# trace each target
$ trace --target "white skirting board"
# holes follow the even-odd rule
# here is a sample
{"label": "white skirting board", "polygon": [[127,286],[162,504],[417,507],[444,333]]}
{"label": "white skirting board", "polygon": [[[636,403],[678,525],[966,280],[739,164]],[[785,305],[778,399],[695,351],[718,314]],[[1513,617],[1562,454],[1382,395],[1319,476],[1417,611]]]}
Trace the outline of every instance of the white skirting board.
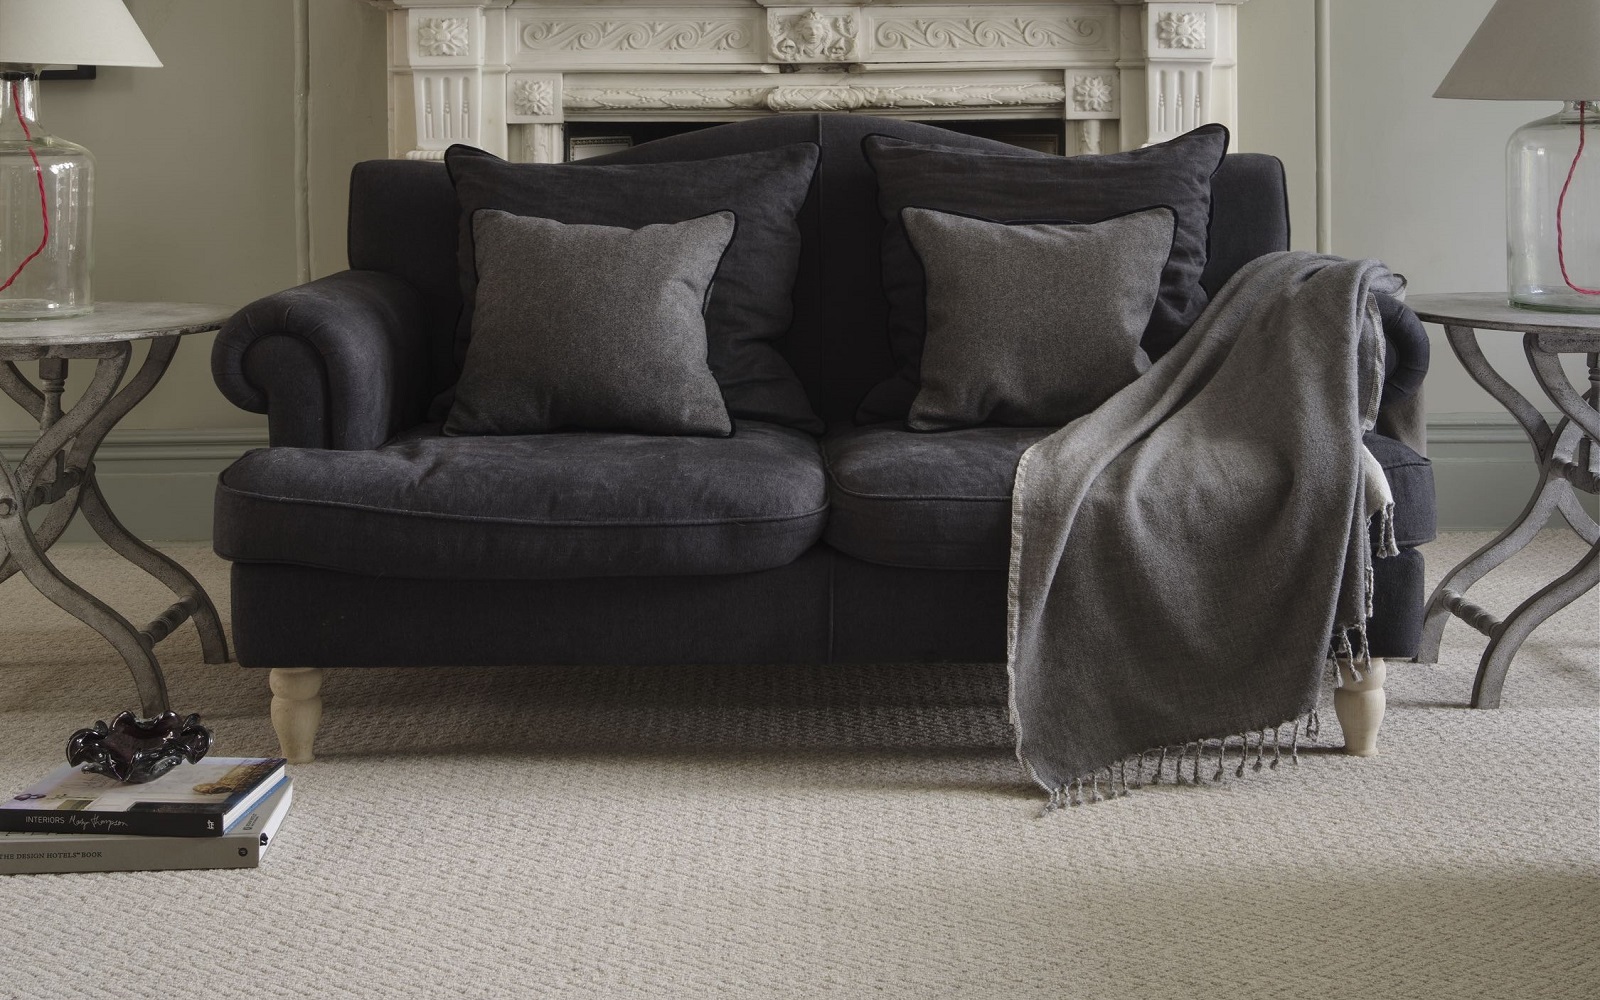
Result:
{"label": "white skirting board", "polygon": [[[211,533],[213,491],[218,473],[243,452],[267,444],[265,428],[215,430],[130,430],[113,432],[100,450],[97,463],[99,479],[116,515],[136,534],[151,540],[205,540]],[[1444,530],[1499,530],[1520,512],[1536,479],[1530,450],[1519,428],[1507,417],[1490,413],[1438,414],[1429,420],[1430,457],[1434,462],[1439,508],[1439,527]],[[0,434],[0,454],[15,462],[33,439],[27,432],[4,432]],[[67,532],[66,541],[92,541],[93,535],[77,523]],[[1595,512],[1595,497],[1582,497],[1589,510]]]}

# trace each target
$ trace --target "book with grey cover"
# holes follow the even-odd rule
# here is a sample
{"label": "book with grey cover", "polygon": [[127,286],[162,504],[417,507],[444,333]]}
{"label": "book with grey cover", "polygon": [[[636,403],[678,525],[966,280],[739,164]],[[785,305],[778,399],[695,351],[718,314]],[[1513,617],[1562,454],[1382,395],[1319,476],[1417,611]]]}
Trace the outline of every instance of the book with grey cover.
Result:
{"label": "book with grey cover", "polygon": [[207,757],[196,763],[180,765],[154,781],[126,785],[110,777],[62,765],[32,787],[0,803],[0,831],[85,834],[100,833],[151,836],[219,837],[286,777],[285,759]]}
{"label": "book with grey cover", "polygon": [[24,874],[250,868],[259,866],[288,812],[293,796],[292,780],[285,780],[222,836],[214,838],[149,837],[115,834],[0,833],[0,875]]}

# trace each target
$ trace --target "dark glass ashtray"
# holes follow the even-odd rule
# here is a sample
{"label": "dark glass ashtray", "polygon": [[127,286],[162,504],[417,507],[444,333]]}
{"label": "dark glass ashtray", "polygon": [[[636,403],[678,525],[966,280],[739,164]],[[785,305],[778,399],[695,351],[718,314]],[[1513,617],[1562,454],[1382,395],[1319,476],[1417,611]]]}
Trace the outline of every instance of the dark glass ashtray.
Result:
{"label": "dark glass ashtray", "polygon": [[141,720],[126,710],[114,718],[110,726],[99,720],[92,729],[80,729],[69,738],[67,758],[71,765],[84,765],[83,770],[104,774],[125,783],[145,783],[160,777],[182,761],[197,762],[208,753],[212,741],[211,732],[200,725],[197,713],[181,719],[170,710],[153,719]]}

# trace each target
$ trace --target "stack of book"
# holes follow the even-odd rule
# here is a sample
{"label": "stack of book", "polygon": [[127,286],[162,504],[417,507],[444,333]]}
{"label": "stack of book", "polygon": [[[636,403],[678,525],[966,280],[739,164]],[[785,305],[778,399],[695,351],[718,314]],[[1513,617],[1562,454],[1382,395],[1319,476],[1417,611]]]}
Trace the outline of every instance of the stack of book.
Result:
{"label": "stack of book", "polygon": [[196,763],[179,765],[151,783],[127,784],[64,764],[30,788],[0,803],[0,875],[15,874],[257,867],[277,833],[291,804],[293,789],[282,758],[207,758]]}

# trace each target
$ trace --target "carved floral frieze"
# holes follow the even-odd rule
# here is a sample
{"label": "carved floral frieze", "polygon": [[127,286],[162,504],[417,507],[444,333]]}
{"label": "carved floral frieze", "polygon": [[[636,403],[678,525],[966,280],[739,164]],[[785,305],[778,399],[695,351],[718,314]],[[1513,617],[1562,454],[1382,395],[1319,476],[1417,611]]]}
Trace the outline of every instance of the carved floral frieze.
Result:
{"label": "carved floral frieze", "polygon": [[567,89],[563,102],[569,110],[641,111],[650,110],[685,110],[854,111],[866,109],[947,109],[981,107],[1060,106],[1066,99],[1065,87],[1056,83],[872,86],[840,85],[709,88],[619,87]]}
{"label": "carved floral frieze", "polygon": [[1060,85],[1039,83],[1003,85],[977,84],[880,86],[813,86],[777,87],[767,97],[767,107],[774,111],[852,111],[866,109],[942,109],[951,108],[1060,105],[1065,98],[1065,89]]}
{"label": "carved floral frieze", "polygon": [[854,14],[823,12],[813,8],[796,15],[770,14],[769,31],[772,57],[777,61],[788,63],[810,63],[843,62],[857,58],[858,19]]}
{"label": "carved floral frieze", "polygon": [[432,57],[457,57],[465,55],[470,51],[470,28],[467,18],[428,17],[419,19],[416,27],[417,45],[419,54]]}
{"label": "carved floral frieze", "polygon": [[764,108],[764,100],[771,88],[761,87],[700,88],[640,86],[636,87],[568,88],[564,96],[564,106],[569,110],[635,111],[676,110],[710,111],[719,110],[755,110]]}
{"label": "carved floral frieze", "polygon": [[1105,23],[1098,17],[1042,18],[908,18],[886,17],[876,21],[873,39],[876,48],[893,51],[960,51],[964,49],[1051,49],[1101,46],[1105,37]]}
{"label": "carved floral frieze", "polygon": [[727,52],[752,48],[753,40],[747,20],[731,18],[708,20],[662,20],[568,19],[559,21],[537,20],[524,22],[520,34],[522,48],[533,51],[610,52]]}

